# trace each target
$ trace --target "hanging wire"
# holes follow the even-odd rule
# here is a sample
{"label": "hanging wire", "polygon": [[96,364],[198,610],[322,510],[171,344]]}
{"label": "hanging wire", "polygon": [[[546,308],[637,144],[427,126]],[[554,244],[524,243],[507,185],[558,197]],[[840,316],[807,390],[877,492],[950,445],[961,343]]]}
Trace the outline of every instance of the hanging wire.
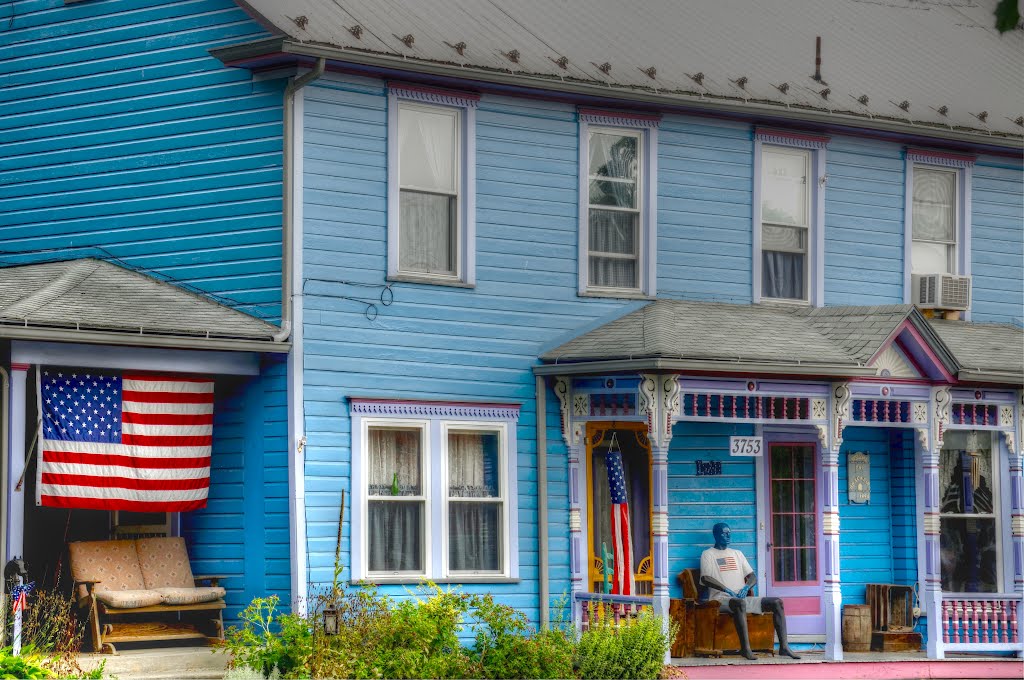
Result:
{"label": "hanging wire", "polygon": [[348,300],[365,305],[364,316],[370,321],[374,321],[379,315],[379,305],[385,307],[390,306],[394,301],[394,292],[390,283],[380,284],[374,284],[358,282],[315,278],[308,278],[303,280],[303,295],[306,295],[306,284],[311,282],[335,285],[345,285],[364,288],[381,289],[377,300],[369,300],[351,296],[319,292],[315,295],[325,297]]}

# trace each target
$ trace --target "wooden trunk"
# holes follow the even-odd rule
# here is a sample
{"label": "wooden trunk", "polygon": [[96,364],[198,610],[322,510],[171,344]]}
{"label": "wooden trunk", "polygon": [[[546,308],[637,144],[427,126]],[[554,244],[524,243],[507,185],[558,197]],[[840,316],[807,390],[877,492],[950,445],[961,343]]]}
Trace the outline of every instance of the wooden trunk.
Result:
{"label": "wooden trunk", "polygon": [[[699,604],[696,611],[695,642],[694,651],[697,655],[710,656],[720,656],[726,652],[740,652],[740,642],[731,614],[719,612],[719,603],[713,601]],[[774,653],[774,632],[773,617],[772,613],[752,614],[748,613],[746,617],[751,650]]]}
{"label": "wooden trunk", "polygon": [[914,632],[881,632],[877,631],[872,633],[871,648],[872,651],[888,652],[917,651],[921,649],[922,643],[922,634]]}
{"label": "wooden trunk", "polygon": [[870,652],[872,639],[871,618],[870,605],[844,605],[842,623],[842,645],[844,651],[857,652]]}
{"label": "wooden trunk", "polygon": [[695,603],[691,599],[670,599],[670,618],[673,623],[678,626],[676,634],[671,646],[671,656],[677,658],[693,656],[695,643]]}

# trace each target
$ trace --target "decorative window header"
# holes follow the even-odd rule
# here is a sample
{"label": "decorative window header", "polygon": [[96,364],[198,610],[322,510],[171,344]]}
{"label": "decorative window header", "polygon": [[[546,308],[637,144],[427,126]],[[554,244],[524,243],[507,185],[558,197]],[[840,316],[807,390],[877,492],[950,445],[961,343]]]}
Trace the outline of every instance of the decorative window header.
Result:
{"label": "decorative window header", "polygon": [[436,88],[409,83],[388,81],[388,92],[404,99],[410,99],[429,103],[471,108],[476,108],[480,100],[480,95],[475,93]]}
{"label": "decorative window header", "polygon": [[758,127],[754,131],[755,139],[764,143],[798,147],[808,149],[823,149],[830,142],[830,137],[791,132],[790,131]]}
{"label": "decorative window header", "polygon": [[602,109],[579,107],[577,110],[580,121],[595,125],[600,125],[620,127],[649,128],[658,128],[661,120],[661,114],[644,114]]}
{"label": "decorative window header", "polygon": [[912,162],[943,166],[947,167],[960,168],[973,167],[976,161],[976,156],[913,148],[906,148],[907,159]]}
{"label": "decorative window header", "polygon": [[518,421],[520,406],[516,404],[486,403],[475,404],[471,403],[452,403],[448,402],[350,398],[349,402],[352,413],[368,415],[409,417],[441,417],[486,420],[499,420]]}

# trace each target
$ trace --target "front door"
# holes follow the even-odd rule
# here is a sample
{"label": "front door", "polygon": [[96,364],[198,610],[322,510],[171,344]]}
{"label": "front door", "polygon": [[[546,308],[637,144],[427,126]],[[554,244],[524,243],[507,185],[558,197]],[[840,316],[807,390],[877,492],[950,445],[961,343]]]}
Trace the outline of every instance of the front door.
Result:
{"label": "front door", "polygon": [[824,634],[824,620],[821,603],[822,579],[817,450],[816,444],[807,442],[781,443],[769,443],[767,461],[769,530],[767,537],[768,576],[764,595],[780,598],[784,601],[789,634]]}

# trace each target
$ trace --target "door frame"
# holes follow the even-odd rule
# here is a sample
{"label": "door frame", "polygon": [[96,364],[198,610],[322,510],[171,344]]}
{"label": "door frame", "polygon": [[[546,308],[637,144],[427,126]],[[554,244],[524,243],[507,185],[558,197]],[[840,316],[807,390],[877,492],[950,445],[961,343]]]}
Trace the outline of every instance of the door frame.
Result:
{"label": "door frame", "polygon": [[[583,517],[584,576],[585,592],[594,593],[594,581],[592,577],[593,562],[592,529],[594,525],[593,515],[594,511],[593,494],[593,438],[597,431],[622,430],[642,433],[646,437],[648,429],[646,422],[626,421],[587,421],[583,456],[585,492],[580,496],[585,508],[582,513]],[[650,497],[648,527],[652,552],[654,547],[653,526],[653,457],[652,448],[648,440],[647,448]],[[634,567],[634,572],[639,565],[639,561]],[[653,555],[651,555],[653,573]]]}
{"label": "door frame", "polygon": [[771,447],[777,445],[811,445],[814,451],[817,558],[818,583],[816,587],[818,598],[818,614],[801,614],[798,609],[786,613],[790,636],[823,638],[825,633],[824,570],[824,535],[820,512],[824,504],[821,443],[816,430],[804,428],[784,427],[775,428],[759,427],[759,432],[764,438],[764,453],[761,460],[755,466],[757,494],[757,565],[758,591],[762,597],[794,597],[785,593],[779,594],[773,591],[771,577],[771,562],[767,545],[771,529],[770,492],[769,486],[770,476]]}

